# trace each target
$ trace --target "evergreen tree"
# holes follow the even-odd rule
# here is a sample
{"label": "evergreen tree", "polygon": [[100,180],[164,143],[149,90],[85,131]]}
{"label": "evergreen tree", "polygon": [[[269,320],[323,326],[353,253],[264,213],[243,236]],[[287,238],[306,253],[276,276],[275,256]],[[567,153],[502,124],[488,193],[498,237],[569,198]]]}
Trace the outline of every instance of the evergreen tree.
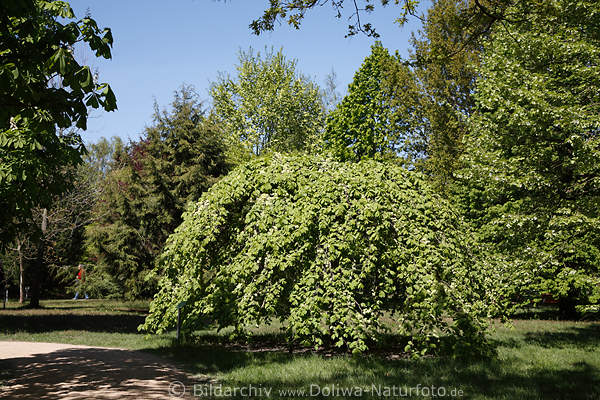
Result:
{"label": "evergreen tree", "polygon": [[131,144],[122,152],[115,155],[115,163],[119,166],[108,174],[105,181],[106,188],[101,200],[94,211],[99,219],[86,230],[88,255],[115,278],[121,290],[121,295],[128,298],[145,297],[152,294],[153,286],[145,278],[153,266],[155,256],[160,252],[167,238],[181,222],[181,215],[188,201],[195,200],[222,175],[229,171],[225,158],[225,148],[221,131],[205,114],[197,95],[191,87],[183,86],[175,95],[170,111],[160,111],[156,105],[153,125],[146,129],[144,137],[139,141]]}

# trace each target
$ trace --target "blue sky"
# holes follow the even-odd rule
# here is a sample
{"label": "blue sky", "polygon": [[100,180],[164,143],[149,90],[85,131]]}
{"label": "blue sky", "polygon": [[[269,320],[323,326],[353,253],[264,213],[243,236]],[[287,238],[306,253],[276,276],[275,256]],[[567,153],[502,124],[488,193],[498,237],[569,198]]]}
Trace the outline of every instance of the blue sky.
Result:
{"label": "blue sky", "polygon": [[[333,9],[327,5],[308,13],[299,31],[282,24],[273,31],[255,37],[248,27],[249,23],[261,14],[267,4],[268,0],[184,0],[168,1],[148,0],[144,1],[122,0],[70,0],[77,17],[82,17],[88,8],[100,27],[111,27],[114,36],[113,59],[108,61],[95,59],[90,53],[82,53],[87,63],[100,71],[100,81],[110,83],[116,95],[119,110],[111,113],[94,111],[88,123],[88,130],[82,134],[86,142],[95,141],[102,136],[109,137],[114,136],[135,139],[141,135],[145,126],[150,124],[155,98],[161,108],[169,105],[174,91],[183,83],[194,85],[201,97],[207,101],[210,82],[217,79],[219,72],[234,72],[238,51],[252,47],[258,51],[268,47],[282,48],[287,57],[297,59],[299,71],[323,86],[326,75],[333,69],[337,75],[338,90],[344,94],[355,72],[369,52],[374,39],[361,35],[344,39],[348,23],[346,18],[336,19]],[[413,20],[403,28],[393,23],[400,11],[399,7],[392,5],[365,16],[379,31],[383,45],[393,51],[397,50],[404,55],[408,54],[410,33],[419,27],[418,20]]]}

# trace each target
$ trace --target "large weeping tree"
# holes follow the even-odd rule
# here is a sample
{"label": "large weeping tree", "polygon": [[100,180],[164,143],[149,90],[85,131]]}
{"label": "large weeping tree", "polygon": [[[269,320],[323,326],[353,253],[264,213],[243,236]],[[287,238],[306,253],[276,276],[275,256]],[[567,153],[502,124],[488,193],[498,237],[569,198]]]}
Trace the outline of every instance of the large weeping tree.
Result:
{"label": "large weeping tree", "polygon": [[233,326],[240,332],[251,324],[282,320],[292,342],[347,348],[357,352],[366,350],[385,327],[382,323],[384,313],[394,321],[393,329],[410,338],[406,350],[432,349],[439,334],[457,337],[475,346],[482,341],[486,314],[496,306],[491,274],[482,274],[481,268],[488,269],[465,243],[460,221],[447,204],[430,189],[421,175],[393,165],[370,161],[342,163],[318,157],[275,155],[258,159],[236,169],[214,186],[186,211],[183,222],[169,239],[159,262],[162,278],[143,329],[161,333],[175,325],[178,303],[186,301],[182,323],[185,330],[204,327],[207,320],[220,327]]}

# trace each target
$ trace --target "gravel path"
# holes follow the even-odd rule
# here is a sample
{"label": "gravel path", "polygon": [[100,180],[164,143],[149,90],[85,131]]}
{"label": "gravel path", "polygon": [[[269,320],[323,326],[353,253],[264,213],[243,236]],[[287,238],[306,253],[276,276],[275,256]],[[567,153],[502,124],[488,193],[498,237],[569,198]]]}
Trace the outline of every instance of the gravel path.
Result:
{"label": "gravel path", "polygon": [[[189,398],[191,377],[158,357],[147,353],[122,349],[94,347],[65,344],[25,342],[0,342],[0,399],[139,399],[162,399]],[[172,382],[180,382],[188,388],[187,396],[181,396],[181,384]]]}

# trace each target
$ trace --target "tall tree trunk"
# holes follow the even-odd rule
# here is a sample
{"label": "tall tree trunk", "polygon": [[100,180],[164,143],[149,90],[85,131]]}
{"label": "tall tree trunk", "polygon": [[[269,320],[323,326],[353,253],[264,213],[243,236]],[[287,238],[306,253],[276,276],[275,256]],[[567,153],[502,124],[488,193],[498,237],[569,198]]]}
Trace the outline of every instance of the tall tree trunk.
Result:
{"label": "tall tree trunk", "polygon": [[41,228],[37,250],[37,256],[32,268],[31,275],[32,279],[30,307],[38,308],[39,306],[41,286],[40,275],[43,268],[46,241],[45,241],[47,221],[47,210],[45,207],[42,212],[42,217]]}
{"label": "tall tree trunk", "polygon": [[6,307],[6,299],[5,295],[7,288],[7,280],[5,272],[3,266],[3,261],[0,257],[0,277],[1,277],[0,281],[4,283],[2,293],[1,293],[3,301],[3,309],[7,308]]}
{"label": "tall tree trunk", "polygon": [[23,304],[24,298],[24,273],[23,260],[22,247],[22,243],[20,239],[17,239],[17,248],[19,264],[19,303]]}
{"label": "tall tree trunk", "polygon": [[576,309],[577,299],[574,292],[571,290],[568,295],[559,299],[559,312],[561,319],[574,320],[578,319],[579,315]]}

